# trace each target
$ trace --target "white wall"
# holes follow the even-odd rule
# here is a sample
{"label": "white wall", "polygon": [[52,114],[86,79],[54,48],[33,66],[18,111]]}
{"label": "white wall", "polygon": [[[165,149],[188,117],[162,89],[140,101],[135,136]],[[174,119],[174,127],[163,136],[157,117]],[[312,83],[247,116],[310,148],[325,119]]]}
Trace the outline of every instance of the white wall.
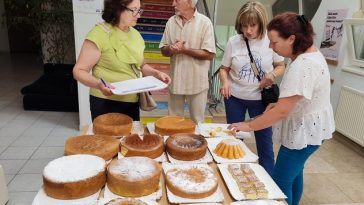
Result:
{"label": "white wall", "polygon": [[[10,52],[8,37],[8,32],[5,24],[4,26],[0,24],[0,52]],[[2,15],[3,14],[5,10],[4,5],[4,0],[0,0],[0,15]]]}
{"label": "white wall", "polygon": [[[340,53],[337,66],[329,65],[331,78],[335,80],[331,88],[331,102],[333,106],[334,112],[336,112],[336,108],[338,103],[340,92],[342,86],[347,86],[353,88],[362,92],[364,92],[364,76],[353,74],[342,70],[344,66],[348,64],[346,57],[348,52],[347,43],[347,38],[346,33],[344,33],[341,46]],[[325,20],[326,20],[327,10],[338,9],[348,9],[347,17],[351,18],[352,14],[360,8],[360,0],[323,0],[319,8],[311,22],[312,22],[316,35],[315,42],[314,42],[317,47],[319,47],[322,40],[322,36],[324,32]]]}

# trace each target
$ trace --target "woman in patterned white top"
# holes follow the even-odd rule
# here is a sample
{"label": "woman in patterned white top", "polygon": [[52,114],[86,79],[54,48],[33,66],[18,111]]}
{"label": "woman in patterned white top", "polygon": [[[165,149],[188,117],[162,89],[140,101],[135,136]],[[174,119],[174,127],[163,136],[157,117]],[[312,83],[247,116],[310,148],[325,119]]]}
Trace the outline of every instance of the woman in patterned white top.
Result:
{"label": "woman in patterned white top", "polygon": [[306,160],[317,150],[324,140],[331,138],[334,131],[334,120],[332,107],[330,101],[330,76],[327,64],[322,54],[313,44],[313,40],[314,32],[311,23],[303,16],[291,12],[288,12],[277,15],[268,25],[268,36],[270,40],[270,47],[277,53],[282,56],[290,58],[291,62],[287,67],[280,86],[281,91],[278,103],[269,105],[263,115],[249,122],[245,122],[235,123],[230,126],[231,129],[243,131],[250,131],[259,130],[273,125],[273,138],[275,142],[282,143],[277,158],[272,177],[288,198],[287,199],[288,204],[298,205],[303,191],[303,171]]}

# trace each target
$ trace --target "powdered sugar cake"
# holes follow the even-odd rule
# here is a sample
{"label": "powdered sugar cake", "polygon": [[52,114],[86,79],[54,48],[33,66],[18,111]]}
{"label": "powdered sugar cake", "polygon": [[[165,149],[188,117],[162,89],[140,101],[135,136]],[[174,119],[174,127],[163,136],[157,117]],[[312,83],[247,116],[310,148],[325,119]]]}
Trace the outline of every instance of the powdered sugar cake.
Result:
{"label": "powdered sugar cake", "polygon": [[218,186],[217,183],[217,179],[214,175],[212,171],[204,167],[194,167],[185,167],[173,168],[166,172],[166,176],[165,176],[167,188],[174,194],[181,197],[186,198],[197,199],[207,197],[211,195],[216,191]]}
{"label": "powdered sugar cake", "polygon": [[97,192],[105,185],[106,177],[105,169],[106,165],[105,160],[97,156],[80,154],[80,155],[65,156],[54,160],[48,163],[44,169],[43,174],[43,187],[46,194],[52,198],[65,200],[72,199],[77,199],[89,196]]}
{"label": "powdered sugar cake", "polygon": [[115,159],[111,161],[107,168],[107,185],[111,192],[118,195],[126,197],[136,197],[148,195],[158,190],[160,177],[161,173],[161,166],[155,161],[147,157],[128,157],[120,159]]}

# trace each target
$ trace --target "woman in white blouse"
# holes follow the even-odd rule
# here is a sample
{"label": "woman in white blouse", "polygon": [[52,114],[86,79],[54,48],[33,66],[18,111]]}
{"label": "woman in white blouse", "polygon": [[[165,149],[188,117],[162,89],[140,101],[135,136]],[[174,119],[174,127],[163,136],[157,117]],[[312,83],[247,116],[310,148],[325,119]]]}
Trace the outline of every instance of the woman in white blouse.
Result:
{"label": "woman in white blouse", "polygon": [[334,120],[332,107],[330,101],[330,76],[327,64],[322,54],[313,44],[314,31],[312,26],[303,15],[299,15],[291,12],[287,12],[278,15],[268,24],[267,28],[270,41],[270,48],[280,55],[291,59],[291,63],[287,67],[280,86],[280,96],[277,103],[269,105],[263,115],[249,122],[245,122],[233,123],[229,128],[242,131],[250,131],[259,130],[273,125],[273,138],[275,142],[282,143],[277,158],[272,177],[287,197],[288,204],[298,205],[303,191],[303,171],[305,162],[320,146],[324,140],[331,138],[334,131]]}

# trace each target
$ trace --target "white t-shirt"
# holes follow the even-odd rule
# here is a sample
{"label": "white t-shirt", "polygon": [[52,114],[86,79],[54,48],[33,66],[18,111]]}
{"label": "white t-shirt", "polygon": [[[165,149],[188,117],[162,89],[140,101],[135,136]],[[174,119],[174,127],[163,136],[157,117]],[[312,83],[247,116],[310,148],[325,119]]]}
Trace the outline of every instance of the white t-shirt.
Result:
{"label": "white t-shirt", "polygon": [[[227,44],[221,64],[226,67],[231,67],[228,77],[231,83],[231,91],[233,96],[240,99],[249,100],[261,100],[261,93],[259,87],[259,82],[251,68],[249,55],[247,49],[246,44],[242,36],[240,34],[233,36],[228,40]],[[265,75],[270,72],[274,69],[273,62],[282,62],[284,58],[275,53],[272,49],[269,48],[269,40],[266,34],[263,39],[259,40],[258,39],[250,40],[249,44],[252,54],[257,66],[261,79],[264,79]]]}
{"label": "white t-shirt", "polygon": [[280,143],[284,146],[290,149],[301,149],[307,147],[307,145],[321,145],[322,141],[323,140],[332,138],[332,134],[335,130],[333,111],[330,101],[330,76],[327,64],[321,52],[317,51],[312,53],[305,53],[298,56],[286,69],[280,87],[280,98],[288,97],[298,95],[303,97],[295,106],[288,116],[274,125],[273,128],[273,137],[274,141]]}

